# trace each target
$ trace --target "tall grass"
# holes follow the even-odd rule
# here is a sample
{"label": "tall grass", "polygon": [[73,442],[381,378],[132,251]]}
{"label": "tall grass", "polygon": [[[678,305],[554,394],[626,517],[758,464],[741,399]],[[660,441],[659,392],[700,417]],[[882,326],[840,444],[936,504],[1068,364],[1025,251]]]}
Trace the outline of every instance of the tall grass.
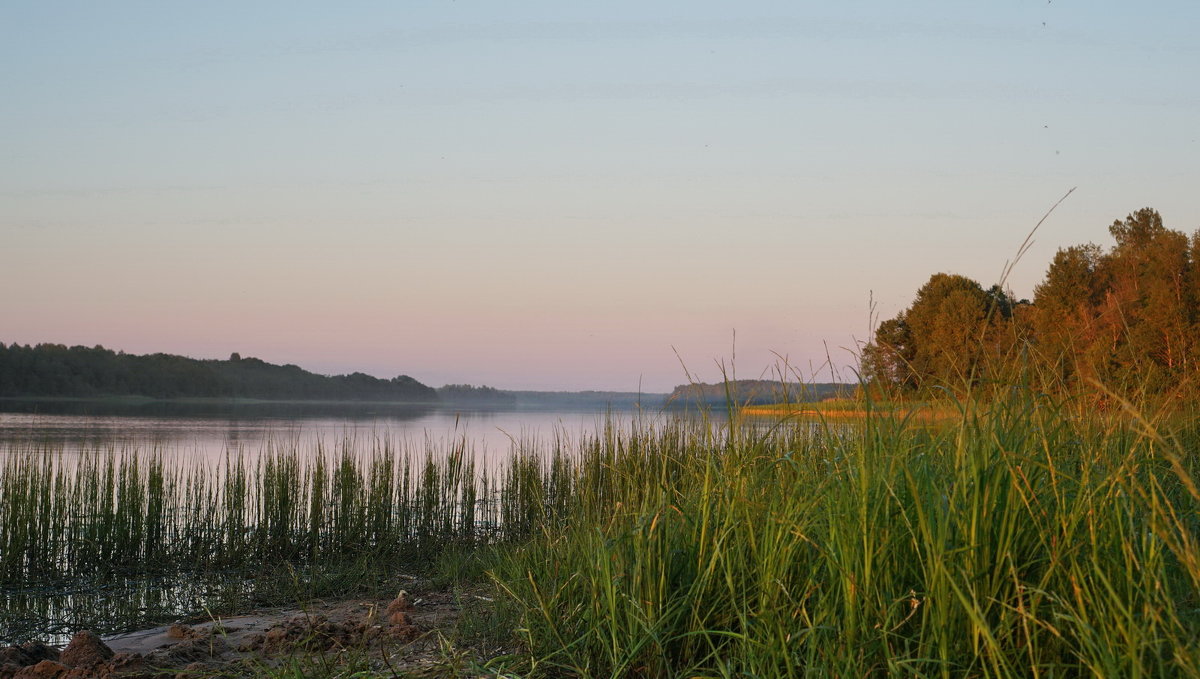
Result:
{"label": "tall grass", "polygon": [[1195,430],[1158,430],[1142,419],[1077,415],[1039,396],[1019,395],[986,408],[960,403],[958,419],[932,427],[877,413],[856,425],[781,425],[772,429],[707,424],[595,437],[572,463],[569,520],[550,524],[512,553],[495,576],[515,607],[534,673],[580,676],[703,676],[1148,677],[1200,675],[1200,506]]}
{"label": "tall grass", "polygon": [[[232,452],[217,465],[193,464],[161,451],[94,450],[77,455],[34,445],[10,449],[0,464],[0,586],[15,587],[109,575],[136,576],[169,573],[274,568],[283,563],[299,565],[383,558],[402,564],[430,558],[446,548],[468,548],[494,538],[502,511],[482,493],[490,493],[487,475],[477,474],[473,458],[464,441],[442,454],[412,455],[378,439],[362,450],[355,441],[346,441],[331,451],[320,445],[314,451],[274,444],[253,460]],[[519,530],[516,515],[534,513],[508,510],[509,531]]]}

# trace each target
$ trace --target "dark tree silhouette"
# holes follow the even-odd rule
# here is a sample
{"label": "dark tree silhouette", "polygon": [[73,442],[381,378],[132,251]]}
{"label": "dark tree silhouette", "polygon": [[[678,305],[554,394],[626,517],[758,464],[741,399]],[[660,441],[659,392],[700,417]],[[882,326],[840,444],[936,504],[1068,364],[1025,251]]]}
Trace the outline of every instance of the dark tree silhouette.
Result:
{"label": "dark tree silhouette", "polygon": [[360,400],[433,402],[439,399],[433,389],[408,376],[382,379],[360,373],[336,376],[324,376],[308,372],[294,365],[274,365],[255,358],[243,358],[235,353],[227,360],[200,360],[160,353],[142,356],[115,352],[99,346],[93,348],[47,344],[32,346],[0,344],[0,396],[11,397],[53,396],[59,397],[142,396],[158,398],[207,397],[285,400]]}

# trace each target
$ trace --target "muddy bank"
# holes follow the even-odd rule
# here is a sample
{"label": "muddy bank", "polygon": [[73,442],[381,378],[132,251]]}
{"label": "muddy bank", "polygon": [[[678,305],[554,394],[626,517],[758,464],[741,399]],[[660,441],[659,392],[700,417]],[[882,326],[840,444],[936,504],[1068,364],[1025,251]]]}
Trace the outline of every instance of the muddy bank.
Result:
{"label": "muddy bank", "polygon": [[403,592],[393,599],[355,599],[317,603],[301,608],[264,609],[234,616],[189,621],[101,638],[88,631],[80,631],[62,649],[35,642],[0,648],[0,679],[61,679],[121,677],[127,679],[156,679],[160,677],[241,676],[301,657],[351,658],[382,672],[411,672],[442,663],[440,640],[451,635],[463,608],[459,596],[446,591],[427,591],[416,595]]}

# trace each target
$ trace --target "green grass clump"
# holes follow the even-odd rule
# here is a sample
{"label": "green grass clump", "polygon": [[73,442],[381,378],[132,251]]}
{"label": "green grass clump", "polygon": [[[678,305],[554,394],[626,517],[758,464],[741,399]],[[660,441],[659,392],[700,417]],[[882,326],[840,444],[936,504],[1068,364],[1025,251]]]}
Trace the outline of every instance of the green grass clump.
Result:
{"label": "green grass clump", "polygon": [[930,427],[878,415],[852,426],[753,428],[707,424],[599,435],[583,446],[569,474],[574,491],[563,515],[513,552],[494,577],[516,606],[533,673],[554,676],[925,676],[929,677],[1196,676],[1200,673],[1200,522],[1195,431],[1164,432],[1129,419],[1073,418],[1054,404],[1031,396],[993,405],[986,413],[962,405],[957,421]]}

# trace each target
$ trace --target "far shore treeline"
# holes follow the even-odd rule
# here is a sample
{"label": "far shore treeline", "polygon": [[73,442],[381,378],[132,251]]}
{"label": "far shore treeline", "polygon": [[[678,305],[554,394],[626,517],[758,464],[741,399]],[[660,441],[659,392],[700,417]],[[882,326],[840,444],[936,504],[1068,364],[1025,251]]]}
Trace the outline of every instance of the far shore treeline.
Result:
{"label": "far shore treeline", "polygon": [[788,383],[766,380],[733,380],[717,384],[695,383],[678,386],[670,393],[595,391],[511,391],[483,385],[449,384],[433,389],[406,375],[386,380],[361,373],[332,376],[311,373],[295,365],[277,365],[234,353],[228,360],[197,359],[167,354],[134,355],[104,348],[55,344],[21,345],[0,343],[0,399],[73,399],[146,398],[159,400],[218,399],[240,399],[269,401],[384,402],[438,405],[466,408],[575,409],[690,407],[723,407],[728,402],[740,405],[806,401],[849,396],[855,386],[832,383]]}
{"label": "far shore treeline", "polygon": [[1184,398],[1197,396],[1200,378],[1200,230],[1190,236],[1165,227],[1159,212],[1145,207],[1108,227],[1116,245],[1106,250],[1092,243],[1059,249],[1031,300],[1016,299],[998,284],[986,289],[977,282],[958,274],[936,273],[918,290],[912,304],[894,318],[881,322],[862,356],[863,381],[888,396],[925,394],[944,389],[981,391],[1022,382],[1045,391]]}
{"label": "far shore treeline", "polygon": [[243,358],[235,353],[227,360],[202,360],[167,354],[136,355],[113,351],[100,346],[93,347],[41,344],[34,346],[0,343],[0,397],[83,397],[134,396],[156,398],[231,398],[285,400],[358,400],[415,402],[425,403],[439,401],[437,391],[406,375],[385,380],[361,373],[333,376],[313,374],[294,365],[274,365],[256,358]]}
{"label": "far shore treeline", "polygon": [[0,343],[0,398],[19,400],[66,399],[93,401],[116,398],[149,399],[166,401],[191,399],[333,402],[379,402],[479,409],[508,408],[547,409],[660,407],[671,402],[668,394],[600,391],[561,392],[509,391],[481,385],[450,384],[434,389],[405,374],[386,380],[361,373],[331,376],[312,373],[294,365],[278,365],[234,353],[228,360],[196,359],[163,353],[136,355],[104,348],[55,344],[20,345]]}

